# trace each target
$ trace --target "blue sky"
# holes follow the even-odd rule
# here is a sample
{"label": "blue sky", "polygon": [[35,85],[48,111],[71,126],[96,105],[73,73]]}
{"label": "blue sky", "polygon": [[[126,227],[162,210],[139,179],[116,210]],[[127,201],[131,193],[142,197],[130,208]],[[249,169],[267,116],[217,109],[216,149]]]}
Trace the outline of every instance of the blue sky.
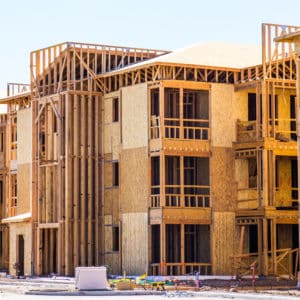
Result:
{"label": "blue sky", "polygon": [[73,41],[126,46],[132,46],[172,50],[200,42],[211,41],[258,44],[260,40],[261,22],[294,25],[300,25],[300,0],[288,0],[284,1],[274,0],[212,0],[208,1],[198,0],[151,0],[47,0],[1,0],[0,5],[0,34],[1,39],[0,56],[0,96],[2,96],[8,82],[16,82],[29,83],[29,52],[34,50],[65,41]]}

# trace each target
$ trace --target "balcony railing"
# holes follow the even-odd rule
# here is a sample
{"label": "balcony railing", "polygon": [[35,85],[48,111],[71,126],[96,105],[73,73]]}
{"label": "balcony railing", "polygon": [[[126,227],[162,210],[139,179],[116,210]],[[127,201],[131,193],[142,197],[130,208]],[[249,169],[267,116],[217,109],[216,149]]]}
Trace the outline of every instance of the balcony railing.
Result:
{"label": "balcony railing", "polygon": [[237,191],[237,205],[238,209],[251,209],[258,208],[259,204],[259,195],[258,191],[256,187],[252,188],[239,188]]}
{"label": "balcony railing", "polygon": [[184,133],[184,139],[191,139],[204,140],[208,140],[209,138],[209,122],[208,120],[200,119],[202,120],[196,119],[183,119]]}
{"label": "balcony railing", "polygon": [[[183,119],[181,124],[180,118],[164,118],[164,130],[165,138],[174,139],[202,140],[208,140],[210,133],[209,124],[209,120],[204,119],[198,120],[200,119]],[[156,139],[161,137],[161,133],[160,118],[159,116],[151,116],[151,120],[150,133],[151,139]],[[181,131],[181,126],[183,127]]]}
{"label": "balcony railing", "polygon": [[168,275],[172,276],[177,275],[175,276],[182,275],[194,275],[196,271],[197,272],[201,275],[211,275],[212,269],[212,264],[210,263],[186,263],[183,262],[179,263],[154,263],[150,265],[150,271],[151,275]]}
{"label": "balcony railing", "polygon": [[260,138],[261,138],[262,134],[262,129],[261,125],[258,125],[256,120],[254,121],[243,121],[237,120],[237,127],[236,125],[237,131],[237,141],[240,142],[250,142],[255,141]]}
{"label": "balcony railing", "polygon": [[[210,186],[202,185],[184,185],[182,193],[180,191],[182,186],[178,185],[165,185],[165,207],[183,207],[187,208],[208,207],[210,206]],[[159,194],[160,186],[152,186],[151,189],[152,193],[150,197],[150,208],[162,207],[161,194]]]}
{"label": "balcony railing", "polygon": [[[268,136],[280,141],[286,142],[291,141],[296,141],[296,119],[290,119],[278,118],[273,120],[271,119],[268,120]],[[258,125],[256,120],[252,121],[243,121],[237,120],[237,142],[251,142],[261,138],[262,136],[262,125],[260,124]]]}
{"label": "balcony railing", "polygon": [[282,141],[286,141],[286,142],[294,140],[295,141],[297,140],[296,131],[296,119],[285,119],[279,118],[281,119],[275,119],[273,124],[271,120],[269,120],[271,128],[270,132],[275,134],[271,135],[274,136],[276,140]]}

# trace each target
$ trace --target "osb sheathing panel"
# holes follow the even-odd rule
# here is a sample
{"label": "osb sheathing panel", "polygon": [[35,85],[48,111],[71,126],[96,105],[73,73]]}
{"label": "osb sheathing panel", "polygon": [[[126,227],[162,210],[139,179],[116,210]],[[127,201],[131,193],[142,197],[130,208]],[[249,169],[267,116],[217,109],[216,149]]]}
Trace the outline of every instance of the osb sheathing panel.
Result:
{"label": "osb sheathing panel", "polygon": [[107,187],[112,187],[112,178],[113,174],[112,167],[112,154],[110,153],[104,155],[104,185],[107,189]]}
{"label": "osb sheathing panel", "polygon": [[291,161],[287,158],[281,157],[278,161],[279,171],[279,187],[278,192],[277,190],[275,194],[276,204],[278,206],[290,206],[291,204],[291,189],[292,185],[291,180]]}
{"label": "osb sheathing panel", "polygon": [[223,213],[219,212],[215,212],[213,215],[212,240],[213,266],[213,274],[218,275],[231,275],[231,263],[230,256],[234,254],[234,249],[236,248],[236,244],[235,219],[235,214],[230,212]]}
{"label": "osb sheathing panel", "polygon": [[31,180],[31,164],[27,163],[28,164],[19,164],[18,166],[17,181],[17,210],[17,214],[21,214],[30,211],[30,200]]}
{"label": "osb sheathing panel", "polygon": [[104,229],[105,239],[105,246],[104,244],[105,250],[105,265],[109,265],[109,272],[115,274],[120,274],[120,256],[119,252],[112,252],[112,225],[111,227],[112,221],[112,217],[113,216],[109,215],[105,216],[104,220],[106,225]]}
{"label": "osb sheathing panel", "polygon": [[112,253],[106,253],[105,256],[105,265],[109,266],[108,267],[108,272],[111,274],[121,274],[120,256],[118,253],[114,252]]}
{"label": "osb sheathing panel", "polygon": [[104,195],[105,199],[104,204],[104,214],[107,215],[112,215],[114,218],[114,222],[119,219],[119,191],[116,187],[116,189],[110,189],[105,191]]}
{"label": "osb sheathing panel", "polygon": [[211,91],[211,98],[210,96],[211,104],[211,110],[210,114],[211,118],[211,140],[212,146],[219,147],[231,147],[236,135],[235,125],[236,115],[235,117],[234,98],[234,89],[233,85],[217,84],[212,84]]}
{"label": "osb sheathing panel", "polygon": [[142,147],[146,147],[148,144],[148,132],[147,93],[147,84],[140,84],[130,87],[122,88],[122,143],[123,149],[128,149]]}
{"label": "osb sheathing panel", "polygon": [[112,219],[112,215],[108,215],[104,216],[104,221],[105,225],[104,230],[105,238],[104,236],[105,241],[105,245],[104,246],[105,252],[112,251]]}
{"label": "osb sheathing panel", "polygon": [[233,150],[229,148],[213,147],[210,161],[211,179],[211,202],[212,206],[215,211],[234,211],[236,207],[236,183],[234,179],[234,157]]}
{"label": "osb sheathing panel", "polygon": [[252,89],[248,90],[243,90],[235,92],[234,94],[233,113],[234,111],[233,115],[235,118],[234,122],[238,119],[242,121],[247,121],[248,119],[248,93],[256,93],[255,89]]}
{"label": "osb sheathing panel", "polygon": [[120,127],[119,123],[115,122],[117,123],[113,123],[106,125],[105,124],[104,141],[104,153],[112,153],[112,158],[113,160],[117,160],[119,159],[120,139]]}
{"label": "osb sheathing panel", "polygon": [[147,213],[129,213],[125,214],[122,214],[122,270],[127,272],[125,274],[132,275],[143,274],[147,272],[148,266],[148,224],[148,217]]}
{"label": "osb sheathing panel", "polygon": [[120,196],[121,202],[120,200],[121,211],[125,213],[130,212],[146,212],[148,207],[148,194],[149,196],[148,187],[148,163],[147,148],[136,148],[138,149],[123,150],[122,157],[120,165]]}
{"label": "osb sheathing panel", "polygon": [[9,244],[9,273],[12,275],[16,275],[16,271],[13,267],[17,260],[17,235],[23,235],[24,239],[24,272],[25,276],[28,275],[32,275],[31,273],[32,251],[32,227],[30,223],[26,223],[25,222],[21,223],[10,223],[9,226],[9,237],[10,235]]}
{"label": "osb sheathing panel", "polygon": [[32,160],[32,129],[31,110],[32,109],[28,108],[27,109],[23,109],[18,111],[17,114],[17,127],[18,141],[18,145],[17,154],[18,164],[30,163]]}

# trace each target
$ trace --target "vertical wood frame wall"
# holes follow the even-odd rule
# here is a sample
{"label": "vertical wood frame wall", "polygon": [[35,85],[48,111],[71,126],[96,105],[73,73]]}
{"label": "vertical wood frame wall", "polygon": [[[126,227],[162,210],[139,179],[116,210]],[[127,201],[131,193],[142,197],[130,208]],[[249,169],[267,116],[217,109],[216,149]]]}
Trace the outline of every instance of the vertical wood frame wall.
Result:
{"label": "vertical wood frame wall", "polygon": [[[33,118],[36,135],[34,154],[36,165],[34,175],[36,193],[33,199],[36,205],[34,215],[36,224],[35,233],[37,238],[36,273],[43,274],[56,269],[58,273],[71,275],[74,271],[74,267],[86,265],[100,265],[100,229],[101,211],[100,188],[101,184],[99,171],[101,155],[101,137],[99,116],[101,112],[101,94],[84,92],[69,92],[34,100],[38,108]],[[43,266],[42,262],[49,256],[49,252],[57,251],[58,259],[55,265]]]}

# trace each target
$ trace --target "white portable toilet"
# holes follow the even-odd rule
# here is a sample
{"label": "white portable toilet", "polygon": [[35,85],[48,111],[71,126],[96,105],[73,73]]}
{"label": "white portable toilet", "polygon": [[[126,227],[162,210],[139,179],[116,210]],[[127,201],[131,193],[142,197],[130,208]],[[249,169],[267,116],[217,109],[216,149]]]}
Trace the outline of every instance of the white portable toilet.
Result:
{"label": "white portable toilet", "polygon": [[75,272],[75,287],[79,290],[101,290],[106,289],[108,288],[107,281],[107,271],[106,267],[102,266],[100,267],[76,267]]}

